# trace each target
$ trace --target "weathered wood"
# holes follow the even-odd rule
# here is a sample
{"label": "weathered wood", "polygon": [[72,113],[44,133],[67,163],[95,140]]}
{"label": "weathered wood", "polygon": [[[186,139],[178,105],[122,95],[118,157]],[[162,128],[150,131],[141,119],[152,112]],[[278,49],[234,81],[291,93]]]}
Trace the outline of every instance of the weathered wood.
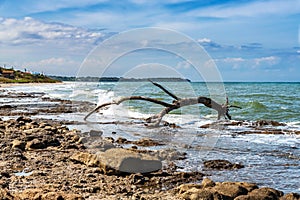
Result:
{"label": "weathered wood", "polygon": [[118,100],[117,100],[102,104],[98,106],[93,110],[85,116],[84,120],[87,120],[88,117],[97,111],[104,107],[106,107],[112,105],[118,105],[123,102],[125,101],[134,100],[138,100],[147,101],[164,106],[165,107],[169,107],[173,105],[159,100],[147,97],[141,96],[131,96],[129,97],[123,97]]}
{"label": "weathered wood", "polygon": [[179,98],[175,95],[159,84],[155,82],[153,82],[153,81],[149,79],[150,82],[154,85],[158,87],[164,91],[166,93],[173,98],[177,100],[181,99]]}
{"label": "weathered wood", "polygon": [[165,115],[174,110],[182,107],[187,106],[199,104],[201,104],[205,105],[205,106],[215,110],[218,112],[218,121],[222,116],[226,119],[231,119],[231,116],[229,114],[229,108],[233,107],[236,108],[242,108],[238,106],[229,105],[228,96],[226,99],[226,103],[224,104],[220,104],[216,102],[210,98],[201,96],[197,97],[185,98],[179,98],[159,84],[154,82],[150,80],[150,82],[161,89],[167,94],[175,99],[172,103],[172,104],[152,98],[148,97],[140,96],[135,96],[123,97],[118,100],[117,100],[102,104],[98,106],[93,110],[85,116],[84,120],[87,120],[88,117],[94,113],[102,108],[112,105],[118,105],[123,102],[125,101],[136,100],[146,101],[161,105],[165,107],[159,113],[148,118],[146,120],[147,124],[153,126],[158,126]]}

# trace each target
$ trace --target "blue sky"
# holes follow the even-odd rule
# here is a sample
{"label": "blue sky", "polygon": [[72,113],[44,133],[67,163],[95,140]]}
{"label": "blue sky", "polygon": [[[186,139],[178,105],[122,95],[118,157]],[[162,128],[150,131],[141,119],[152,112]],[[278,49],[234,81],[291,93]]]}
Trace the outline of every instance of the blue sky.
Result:
{"label": "blue sky", "polygon": [[[20,69],[26,68],[30,70],[59,75],[76,75],[82,62],[91,51],[104,40],[115,34],[137,28],[152,27],[157,27],[174,30],[186,35],[202,45],[215,62],[222,76],[224,81],[300,81],[300,0],[243,0],[239,1],[227,0],[167,0],[163,1],[129,0],[120,1],[98,0],[45,0],[37,1],[21,0],[0,0],[0,65],[14,66]],[[185,65],[184,77],[197,80],[189,66]],[[122,72],[117,68],[111,75],[122,76]],[[130,61],[123,59],[122,66],[130,65]],[[178,67],[182,61],[176,63],[168,63]],[[161,56],[154,53],[150,54],[155,57]]]}

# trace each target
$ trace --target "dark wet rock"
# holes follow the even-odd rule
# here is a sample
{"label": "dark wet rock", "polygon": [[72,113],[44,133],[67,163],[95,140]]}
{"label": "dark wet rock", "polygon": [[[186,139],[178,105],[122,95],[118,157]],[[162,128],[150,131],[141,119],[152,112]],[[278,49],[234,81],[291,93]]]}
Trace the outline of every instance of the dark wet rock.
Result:
{"label": "dark wet rock", "polygon": [[255,126],[261,127],[259,126],[286,126],[286,125],[285,123],[281,123],[276,121],[269,120],[271,121],[265,120],[259,120],[253,123],[254,127]]}
{"label": "dark wet rock", "polygon": [[226,160],[208,160],[203,163],[205,168],[209,169],[222,170],[231,170],[244,168],[244,166],[242,164],[232,163]]}
{"label": "dark wet rock", "polygon": [[[222,130],[230,130],[234,136],[235,136],[239,134],[300,134],[300,131],[296,130],[288,129],[283,129],[282,125],[283,126],[286,126],[286,124],[281,122],[266,120],[261,120],[252,122],[248,121],[219,121],[207,124],[200,126],[200,128],[206,128]],[[244,128],[240,130],[233,128],[236,126],[241,126]]]}
{"label": "dark wet rock", "polygon": [[157,141],[153,140],[149,138],[144,138],[140,139],[141,140],[131,142],[131,143],[136,145],[139,146],[145,147],[156,146],[163,145],[163,144]]}
{"label": "dark wet rock", "polygon": [[101,136],[103,133],[103,131],[99,130],[90,130],[89,132],[89,136],[92,137],[101,137]]}
{"label": "dark wet rock", "polygon": [[8,105],[2,105],[1,104],[0,109],[11,109],[16,108],[16,106]]}
{"label": "dark wet rock", "polygon": [[[62,113],[85,112],[94,108],[95,104],[88,102],[75,101],[56,99],[51,98],[47,97],[44,97],[45,93],[33,92],[35,93],[13,92],[9,92],[4,95],[0,95],[0,97],[9,99],[13,102],[16,99],[24,98],[24,97],[32,99],[32,103],[28,103],[28,101],[20,102],[17,106],[9,104],[0,106],[0,116],[31,116],[39,114]],[[35,101],[39,101],[39,104],[34,103]]]}
{"label": "dark wet rock", "polygon": [[201,125],[200,128],[209,128],[218,129],[222,129],[229,126],[240,126],[245,125],[245,122],[243,121],[236,121],[230,120],[232,121],[218,121],[207,124]]}

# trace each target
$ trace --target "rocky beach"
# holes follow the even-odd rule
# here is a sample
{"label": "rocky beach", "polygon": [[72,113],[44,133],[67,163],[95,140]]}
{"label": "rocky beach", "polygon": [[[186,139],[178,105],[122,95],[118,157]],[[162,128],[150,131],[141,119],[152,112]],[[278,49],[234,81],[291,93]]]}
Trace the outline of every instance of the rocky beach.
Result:
{"label": "rocky beach", "polygon": [[[237,170],[244,168],[243,164],[221,159],[208,160],[202,164],[204,171],[182,171],[175,161],[189,159],[186,153],[175,149],[167,149],[149,150],[148,147],[165,146],[164,141],[143,137],[138,140],[134,140],[120,136],[118,132],[112,132],[113,137],[109,137],[103,134],[103,130],[90,130],[85,132],[69,128],[69,125],[79,125],[85,122],[80,122],[68,119],[61,120],[37,117],[43,115],[81,112],[93,109],[95,104],[83,101],[74,101],[48,97],[42,92],[18,92],[0,88],[0,98],[4,99],[0,107],[0,132],[1,144],[0,179],[0,199],[192,199],[217,200],[221,199],[236,200],[260,200],[269,199],[292,200],[300,199],[300,195],[295,192],[285,193],[276,189],[254,183],[225,181],[221,182],[214,181],[209,178],[212,169],[216,171]],[[232,137],[241,134],[300,134],[300,132],[286,128],[282,122],[261,120],[256,122],[236,121],[216,122],[204,125],[199,128],[208,129],[225,130],[229,127],[237,127]],[[20,99],[30,99],[26,104],[18,103]],[[241,125],[246,126],[246,130],[237,129]],[[181,128],[174,126],[170,128]]]}

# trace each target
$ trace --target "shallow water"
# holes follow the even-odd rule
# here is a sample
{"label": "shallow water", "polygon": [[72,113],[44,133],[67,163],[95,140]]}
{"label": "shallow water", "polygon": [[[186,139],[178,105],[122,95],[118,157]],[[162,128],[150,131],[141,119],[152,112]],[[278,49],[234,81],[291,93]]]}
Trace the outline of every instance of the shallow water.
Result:
{"label": "shallow water", "polygon": [[[175,123],[182,128],[161,127],[157,128],[146,128],[140,118],[148,117],[160,111],[163,107],[140,101],[111,107],[100,112],[103,114],[94,114],[89,120],[94,121],[108,122],[119,121],[128,123],[112,124],[102,124],[70,125],[70,128],[75,128],[85,131],[96,129],[103,130],[103,135],[116,138],[121,137],[131,140],[147,137],[161,141],[167,144],[166,146],[151,147],[155,149],[164,148],[174,148],[187,153],[188,159],[176,162],[185,170],[204,170],[208,174],[212,174],[211,178],[215,181],[242,181],[255,182],[262,186],[272,187],[287,192],[300,192],[299,182],[300,176],[300,136],[292,133],[277,135],[251,134],[243,135],[238,133],[250,128],[243,126],[235,126],[224,129],[204,129],[199,126],[216,121],[216,113],[202,105],[183,108],[164,117],[166,121]],[[223,104],[227,95],[233,105],[241,106],[243,109],[231,109],[230,113],[234,120],[241,120],[254,121],[264,119],[287,123],[287,126],[276,128],[291,130],[300,130],[300,83],[225,83],[224,87],[213,83],[208,86],[203,83],[195,83],[168,82],[160,83],[180,97],[209,96]],[[45,92],[45,97],[88,101],[100,104],[111,100],[120,96],[143,95],[170,102],[173,100],[158,88],[147,82],[143,83],[69,83],[64,84],[42,85],[29,86],[23,85],[9,88],[10,91]],[[230,171],[210,171],[203,168],[203,160],[224,159],[243,164],[246,168]],[[88,110],[84,113],[72,113],[53,115],[39,115],[33,117],[78,121],[82,121]],[[38,99],[22,98],[16,99],[0,98],[1,103],[14,105],[31,104],[38,103]]]}

